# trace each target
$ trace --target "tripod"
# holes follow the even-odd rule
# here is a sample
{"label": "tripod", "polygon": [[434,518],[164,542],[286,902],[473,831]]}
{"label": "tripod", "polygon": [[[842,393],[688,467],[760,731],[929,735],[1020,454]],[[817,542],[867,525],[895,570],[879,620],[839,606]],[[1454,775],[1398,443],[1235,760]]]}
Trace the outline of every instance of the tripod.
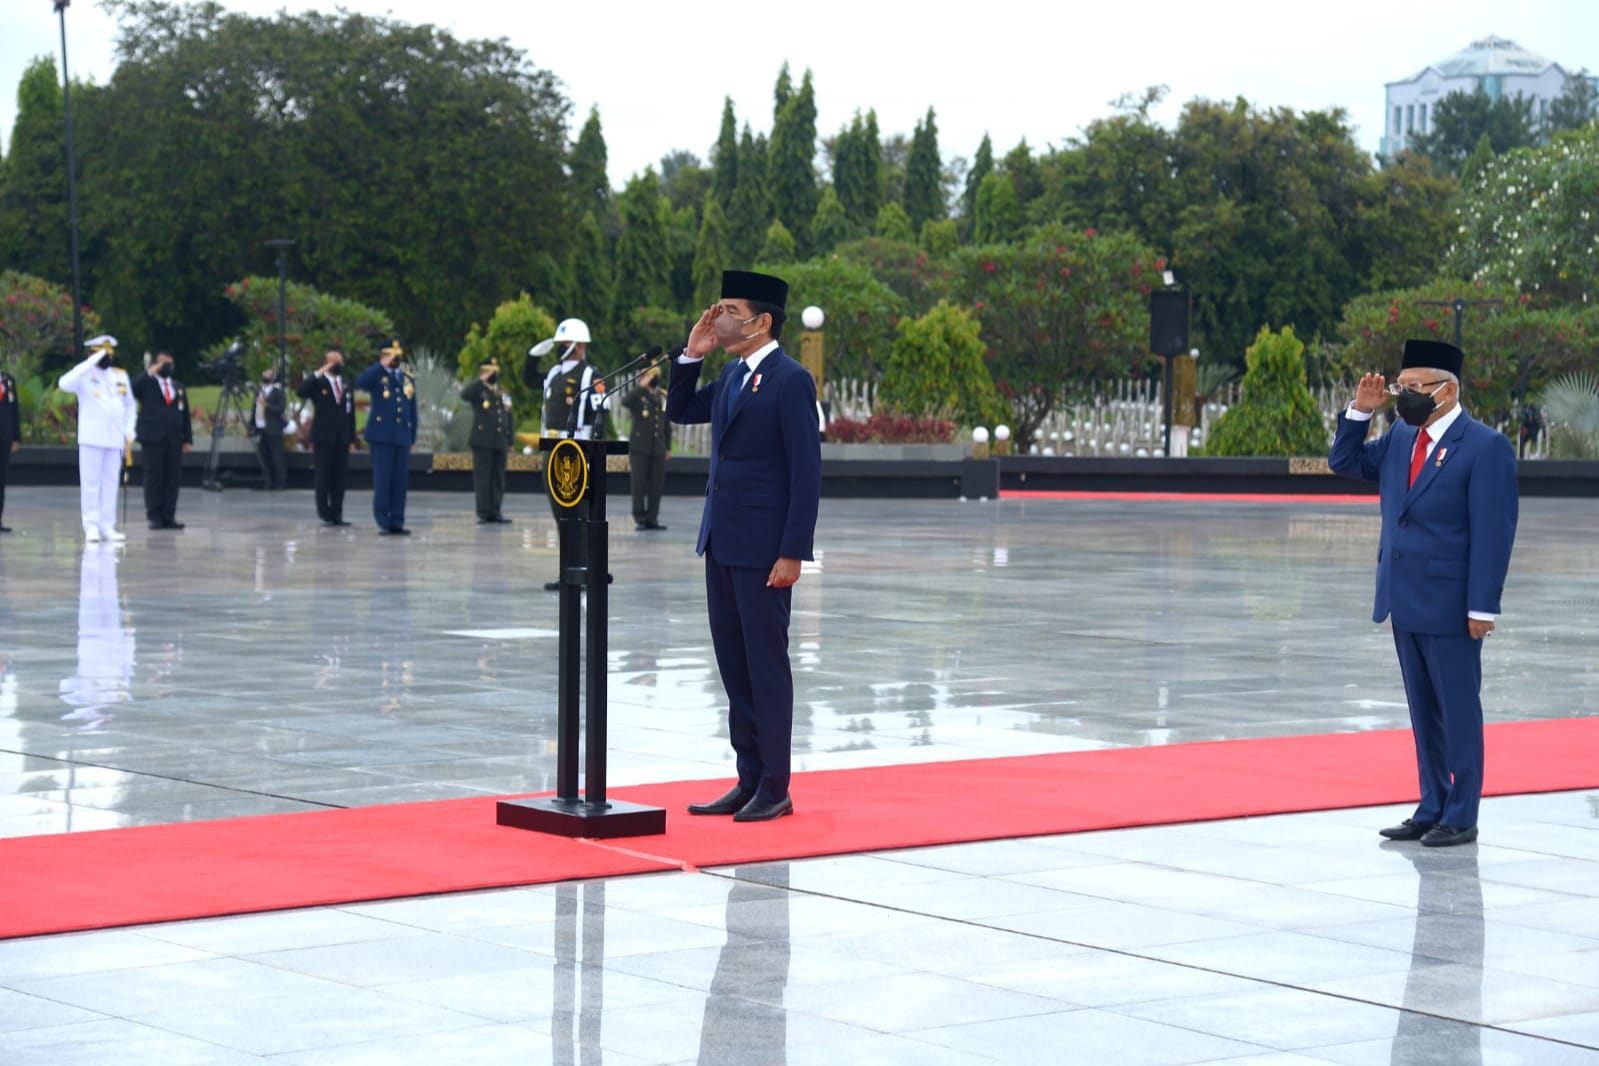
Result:
{"label": "tripod", "polygon": [[221,444],[229,414],[235,415],[241,424],[249,428],[251,415],[250,406],[241,381],[229,377],[225,382],[211,420],[211,443],[201,487],[207,491],[222,492],[224,479],[219,470]]}

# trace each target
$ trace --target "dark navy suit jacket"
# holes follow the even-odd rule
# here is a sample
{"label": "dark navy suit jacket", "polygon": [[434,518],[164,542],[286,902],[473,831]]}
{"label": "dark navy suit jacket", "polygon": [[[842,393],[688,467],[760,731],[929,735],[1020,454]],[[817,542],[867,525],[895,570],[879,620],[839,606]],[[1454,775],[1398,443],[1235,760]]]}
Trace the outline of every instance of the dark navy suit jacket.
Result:
{"label": "dark navy suit jacket", "polygon": [[401,370],[398,380],[379,363],[373,363],[355,379],[355,386],[371,395],[368,418],[364,432],[366,440],[373,444],[414,445],[418,428],[418,408],[415,396],[414,378]]}
{"label": "dark navy suit jacket", "polygon": [[711,454],[705,506],[696,550],[702,555],[712,543],[715,561],[727,566],[769,569],[780,558],[811,560],[822,476],[815,383],[806,369],[777,347],[761,360],[757,373],[729,413],[729,394],[745,376],[743,360],[734,360],[714,383],[697,388],[703,362],[678,362],[673,364],[667,402],[667,418],[679,424],[711,423]]}
{"label": "dark navy suit jacket", "polygon": [[1396,630],[1427,634],[1464,635],[1469,611],[1498,615],[1519,512],[1515,452],[1505,436],[1473,420],[1463,408],[1424,464],[1413,487],[1409,485],[1409,468],[1419,430],[1401,421],[1369,444],[1364,440],[1371,424],[1341,416],[1328,461],[1335,473],[1378,482],[1382,519],[1373,620],[1380,623],[1391,615]]}

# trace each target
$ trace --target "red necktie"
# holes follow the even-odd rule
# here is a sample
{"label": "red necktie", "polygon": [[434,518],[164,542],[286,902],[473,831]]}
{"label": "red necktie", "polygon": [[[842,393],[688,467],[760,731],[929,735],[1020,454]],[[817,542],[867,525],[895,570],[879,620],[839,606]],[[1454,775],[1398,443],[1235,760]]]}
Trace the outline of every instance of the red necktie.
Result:
{"label": "red necktie", "polygon": [[1413,486],[1425,462],[1427,455],[1427,447],[1431,439],[1424,427],[1418,434],[1409,469],[1409,485]]}
{"label": "red necktie", "polygon": [[335,397],[336,403],[342,404],[342,391],[338,379],[334,378],[331,383]]}
{"label": "red necktie", "polygon": [[162,386],[166,404],[170,406],[172,401],[172,395],[170,389],[170,383],[163,379]]}

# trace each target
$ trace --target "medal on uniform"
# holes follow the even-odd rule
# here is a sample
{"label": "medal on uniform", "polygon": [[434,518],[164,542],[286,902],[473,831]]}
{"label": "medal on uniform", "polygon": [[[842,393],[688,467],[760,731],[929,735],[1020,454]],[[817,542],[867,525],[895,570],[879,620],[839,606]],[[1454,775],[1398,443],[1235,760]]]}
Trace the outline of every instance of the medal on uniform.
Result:
{"label": "medal on uniform", "polygon": [[762,376],[758,371],[753,378],[752,388],[752,392],[758,392],[762,380]]}
{"label": "medal on uniform", "polygon": [[489,400],[485,399],[482,404],[484,410],[490,409],[491,404]]}
{"label": "medal on uniform", "polygon": [[1443,465],[1447,452],[1447,448],[1439,447],[1435,463],[1435,467],[1439,468]]}
{"label": "medal on uniform", "polygon": [[403,387],[403,392],[407,399],[411,398],[414,394],[414,388],[411,381],[407,379]]}

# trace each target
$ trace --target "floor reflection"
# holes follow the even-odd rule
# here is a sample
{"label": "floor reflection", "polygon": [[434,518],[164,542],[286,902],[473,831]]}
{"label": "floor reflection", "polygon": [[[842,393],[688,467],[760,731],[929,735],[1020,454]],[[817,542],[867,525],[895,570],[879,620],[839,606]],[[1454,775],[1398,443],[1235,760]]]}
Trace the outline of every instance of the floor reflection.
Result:
{"label": "floor reflection", "polygon": [[705,1006],[698,1058],[698,1066],[781,1066],[786,1063],[787,1031],[784,995],[789,975],[791,944],[789,921],[789,865],[763,864],[758,881],[744,879],[744,868],[737,869],[726,903],[726,942],[721,950]]}
{"label": "floor reflection", "polygon": [[1396,1034],[1391,1049],[1391,1066],[1414,1066],[1421,1063],[1446,1062],[1454,1066],[1482,1066],[1482,1049],[1482,995],[1485,933],[1482,891],[1476,845],[1445,851],[1427,849],[1412,845],[1387,845],[1403,854],[1413,864],[1418,875],[1417,906],[1411,965],[1406,981]]}
{"label": "floor reflection", "polygon": [[554,943],[555,957],[551,1029],[552,1061],[558,1066],[601,1066],[603,1055],[601,1044],[604,1001],[605,923],[605,885],[602,881],[557,885]]}
{"label": "floor reflection", "polygon": [[131,683],[135,662],[135,631],[125,624],[119,592],[117,569],[120,561],[115,546],[105,543],[84,546],[80,571],[76,672],[60,681],[60,698],[71,708],[60,717],[79,732],[98,732],[114,715],[118,706],[131,701]]}

